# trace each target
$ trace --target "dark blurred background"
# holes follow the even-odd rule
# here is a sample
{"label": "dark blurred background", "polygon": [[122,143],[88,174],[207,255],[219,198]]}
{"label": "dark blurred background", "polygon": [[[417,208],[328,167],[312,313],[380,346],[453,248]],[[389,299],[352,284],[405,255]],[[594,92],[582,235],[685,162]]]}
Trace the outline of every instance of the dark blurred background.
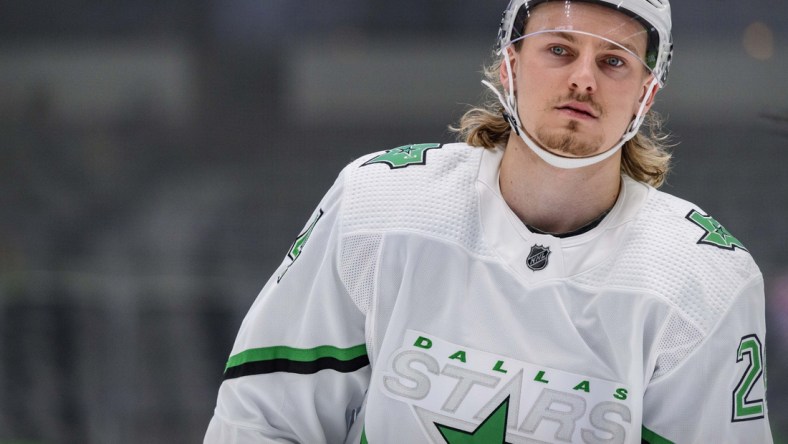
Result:
{"label": "dark blurred background", "polygon": [[[489,59],[504,1],[452,0],[116,0],[105,2],[28,0],[0,4],[0,443],[200,443],[213,409],[223,367],[243,315],[342,166],[360,155],[409,143],[454,140],[446,128],[481,97],[480,70]],[[788,4],[783,0],[696,0],[674,2],[675,57],[669,85],[656,102],[677,142],[675,170],[664,190],[698,203],[748,246],[767,278],[769,407],[777,443],[788,435],[788,360],[783,352],[788,341],[788,182],[783,171],[788,167]]]}

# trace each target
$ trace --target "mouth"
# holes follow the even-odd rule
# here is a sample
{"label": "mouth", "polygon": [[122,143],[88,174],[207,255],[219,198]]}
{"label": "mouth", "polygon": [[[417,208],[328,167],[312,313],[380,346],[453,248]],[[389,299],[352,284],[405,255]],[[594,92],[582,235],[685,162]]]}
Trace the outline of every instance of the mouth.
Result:
{"label": "mouth", "polygon": [[577,102],[572,102],[556,107],[556,109],[565,114],[571,117],[581,119],[596,119],[599,117],[599,113],[597,112],[591,107],[585,104]]}

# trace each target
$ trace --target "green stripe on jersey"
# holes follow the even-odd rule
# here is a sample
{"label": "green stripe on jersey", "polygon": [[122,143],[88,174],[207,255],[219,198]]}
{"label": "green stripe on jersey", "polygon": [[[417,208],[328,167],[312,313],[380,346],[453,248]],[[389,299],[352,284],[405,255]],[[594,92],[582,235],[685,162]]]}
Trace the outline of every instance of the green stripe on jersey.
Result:
{"label": "green stripe on jersey", "polygon": [[641,436],[642,443],[647,444],[674,444],[673,442],[663,437],[643,426]]}
{"label": "green stripe on jersey", "polygon": [[259,348],[247,350],[230,357],[224,370],[253,362],[267,361],[279,359],[297,362],[312,362],[324,358],[331,358],[341,361],[350,361],[360,357],[366,355],[366,347],[364,343],[350,348],[340,348],[326,345],[308,349],[301,349],[284,346],[278,346]]}
{"label": "green stripe on jersey", "polygon": [[365,427],[362,427],[362,432],[360,442],[360,444],[369,444],[365,433]]}

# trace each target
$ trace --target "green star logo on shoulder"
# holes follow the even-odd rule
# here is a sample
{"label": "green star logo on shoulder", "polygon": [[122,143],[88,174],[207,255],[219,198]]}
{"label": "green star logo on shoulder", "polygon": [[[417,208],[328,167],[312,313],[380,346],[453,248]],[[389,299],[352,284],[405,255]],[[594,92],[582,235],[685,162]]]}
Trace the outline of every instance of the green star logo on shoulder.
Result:
{"label": "green star logo on shoulder", "polygon": [[392,169],[405,168],[412,165],[426,165],[426,154],[428,150],[441,148],[442,144],[436,143],[427,143],[425,144],[415,144],[403,146],[389,150],[382,154],[375,157],[360,166],[365,166],[377,163],[382,163],[387,165]]}
{"label": "green star logo on shoulder", "polygon": [[705,234],[698,240],[698,244],[705,244],[732,251],[737,248],[748,251],[740,241],[735,237],[717,221],[708,215],[704,215],[693,209],[685,218],[705,230]]}
{"label": "green star logo on shoulder", "polygon": [[509,400],[508,396],[476,429],[471,432],[460,430],[439,424],[435,424],[445,440],[447,444],[507,444],[505,440],[507,423]]}
{"label": "green star logo on shoulder", "polygon": [[313,231],[316,225],[324,213],[320,208],[317,214],[304,232],[298,235],[288,251],[287,257],[290,259],[290,262],[284,270],[281,275],[278,276],[277,283],[279,283],[292,265],[301,254],[302,251]]}

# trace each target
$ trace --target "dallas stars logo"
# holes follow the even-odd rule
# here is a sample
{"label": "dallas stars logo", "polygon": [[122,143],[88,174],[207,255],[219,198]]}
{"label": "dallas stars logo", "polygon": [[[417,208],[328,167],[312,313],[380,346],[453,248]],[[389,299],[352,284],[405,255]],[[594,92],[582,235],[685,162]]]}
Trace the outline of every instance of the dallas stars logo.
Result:
{"label": "dallas stars logo", "polygon": [[288,257],[291,261],[282,273],[277,279],[277,284],[281,281],[285,274],[300,255],[310,236],[317,223],[324,213],[322,209],[319,209],[318,213],[305,231],[298,235],[288,251]]}
{"label": "dallas stars logo", "polygon": [[708,215],[704,215],[693,209],[685,218],[703,229],[706,233],[698,240],[698,244],[705,244],[732,251],[737,248],[748,251],[740,241],[736,238],[716,220]]}
{"label": "dallas stars logo", "polygon": [[438,429],[445,440],[447,444],[509,444],[505,442],[507,424],[509,397],[507,397],[474,431],[465,431],[439,424],[435,424]]}
{"label": "dallas stars logo", "polygon": [[426,164],[426,152],[431,149],[437,149],[441,147],[441,144],[435,143],[428,143],[426,144],[418,144],[408,145],[392,149],[387,151],[383,154],[377,156],[361,165],[365,166],[377,163],[382,163],[387,165],[392,169],[405,168],[412,165],[422,165]]}

